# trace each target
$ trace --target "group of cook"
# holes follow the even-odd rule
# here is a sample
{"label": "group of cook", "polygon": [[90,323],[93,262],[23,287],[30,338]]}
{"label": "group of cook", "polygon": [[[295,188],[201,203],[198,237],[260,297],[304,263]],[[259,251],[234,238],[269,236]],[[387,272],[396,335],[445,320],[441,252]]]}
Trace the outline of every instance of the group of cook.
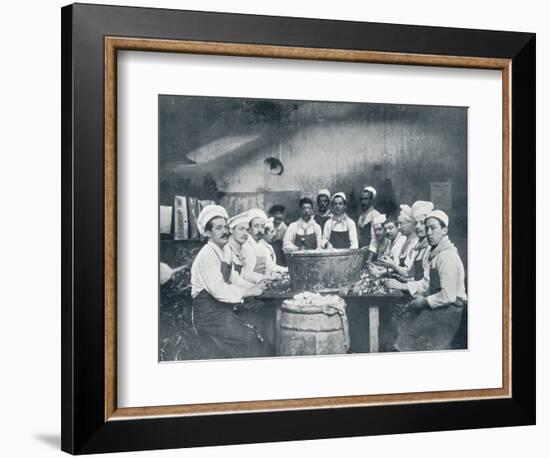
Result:
{"label": "group of cook", "polygon": [[360,196],[362,212],[356,222],[346,214],[347,200],[343,191],[332,194],[324,188],[317,195],[317,213],[312,199],[305,197],[299,200],[300,218],[287,227],[283,220],[284,207],[276,205],[269,210],[269,217],[260,209],[252,209],[231,217],[221,205],[208,205],[201,211],[197,223],[200,232],[208,240],[196,256],[191,269],[191,292],[193,299],[193,323],[201,342],[208,349],[209,358],[269,356],[274,354],[273,340],[269,330],[273,325],[262,311],[262,301],[257,299],[265,290],[270,281],[276,280],[287,271],[281,251],[364,248],[367,252],[368,267],[372,275],[383,277],[387,287],[402,290],[407,298],[406,312],[399,318],[397,336],[391,350],[400,351],[439,350],[448,348],[459,325],[466,298],[464,268],[458,253],[448,237],[449,216],[440,210],[435,210],[431,202],[417,201],[412,206],[402,205],[396,218],[379,213],[375,206],[377,191],[371,186],[364,186]]}

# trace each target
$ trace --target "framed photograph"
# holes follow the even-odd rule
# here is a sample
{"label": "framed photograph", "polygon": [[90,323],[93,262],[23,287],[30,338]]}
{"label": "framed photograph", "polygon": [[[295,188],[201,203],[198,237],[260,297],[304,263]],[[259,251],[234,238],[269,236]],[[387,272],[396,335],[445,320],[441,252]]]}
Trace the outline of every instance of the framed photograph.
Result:
{"label": "framed photograph", "polygon": [[524,33],[76,4],[62,8],[62,450],[77,454],[535,424],[535,258],[535,228],[524,220],[535,213],[535,34]]}

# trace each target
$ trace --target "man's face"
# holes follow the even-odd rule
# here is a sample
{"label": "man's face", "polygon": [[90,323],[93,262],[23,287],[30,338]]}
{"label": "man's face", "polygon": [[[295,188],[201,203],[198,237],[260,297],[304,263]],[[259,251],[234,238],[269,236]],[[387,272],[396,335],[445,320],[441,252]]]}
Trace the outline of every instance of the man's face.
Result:
{"label": "man's face", "polygon": [[406,236],[412,234],[415,228],[413,221],[408,218],[404,216],[399,216],[398,219],[398,223],[397,227],[399,232]]}
{"label": "man's face", "polygon": [[245,243],[248,238],[249,232],[249,231],[248,227],[244,224],[239,224],[237,225],[231,229],[231,234],[234,239],[241,245]]}
{"label": "man's face", "polygon": [[265,221],[261,218],[255,218],[250,221],[250,235],[255,239],[253,240],[259,241],[263,236],[265,229]]}
{"label": "man's face", "polygon": [[384,225],[375,223],[373,226],[375,235],[378,241],[382,241],[385,234]]}
{"label": "man's face", "polygon": [[384,224],[385,233],[387,238],[391,241],[393,241],[396,237],[398,233],[397,227],[393,221],[391,221]]}
{"label": "man's face", "polygon": [[278,227],[283,220],[283,212],[276,212],[272,214],[274,225],[276,227]]}
{"label": "man's face", "polygon": [[447,227],[442,227],[440,221],[436,218],[428,218],[425,222],[427,239],[429,244],[433,247],[437,246],[440,242],[443,237],[447,235],[448,231]]}
{"label": "man's face", "polygon": [[212,225],[212,229],[210,231],[206,231],[206,234],[209,238],[211,240],[219,246],[222,247],[227,243],[229,235],[229,231],[226,219],[222,217],[217,217],[211,220]]}
{"label": "man's face", "polygon": [[313,214],[313,208],[311,204],[309,203],[303,203],[300,208],[301,214],[301,216],[304,221],[309,221],[311,218]]}
{"label": "man's face", "polygon": [[361,206],[363,210],[364,211],[368,210],[372,205],[373,201],[373,194],[368,191],[362,191],[360,197]]}
{"label": "man's face", "polygon": [[425,218],[426,217],[422,216],[420,217],[415,219],[415,229],[416,235],[420,238],[424,238],[426,235]]}
{"label": "man's face", "polygon": [[323,213],[328,209],[330,201],[329,197],[325,195],[319,195],[317,199],[318,210]]}
{"label": "man's face", "polygon": [[342,214],[345,210],[346,204],[343,198],[339,197],[337,197],[333,199],[332,204],[332,209],[334,214],[338,216]]}
{"label": "man's face", "polygon": [[273,240],[275,234],[275,230],[272,226],[265,228],[265,232],[263,237],[264,239],[267,243],[271,243]]}

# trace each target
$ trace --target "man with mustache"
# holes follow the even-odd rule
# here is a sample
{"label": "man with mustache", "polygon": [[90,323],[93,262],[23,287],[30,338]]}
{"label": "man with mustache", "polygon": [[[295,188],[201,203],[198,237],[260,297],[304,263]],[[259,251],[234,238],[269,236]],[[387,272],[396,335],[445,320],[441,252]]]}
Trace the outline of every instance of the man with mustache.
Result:
{"label": "man with mustache", "polygon": [[256,285],[246,288],[225,281],[222,271],[222,263],[225,259],[222,248],[228,243],[229,234],[227,223],[228,215],[223,207],[216,205],[208,205],[202,210],[197,219],[197,225],[201,234],[209,240],[201,249],[193,262],[191,269],[191,295],[193,299],[192,313],[193,323],[201,343],[207,352],[209,358],[224,358],[266,356],[269,350],[263,338],[252,325],[241,318],[234,311],[235,306],[242,303],[246,298],[260,295],[263,291],[261,286]]}
{"label": "man with mustache", "polygon": [[[386,264],[390,262],[394,265],[399,265],[399,259],[402,248],[406,240],[405,236],[399,233],[396,220],[391,217],[386,217],[384,224],[384,229],[386,240],[386,242],[382,248],[382,250],[378,252],[378,260],[376,261]],[[378,277],[390,274],[390,268],[378,265],[369,264],[368,269],[370,273]]]}
{"label": "man with mustache", "polygon": [[266,279],[273,280],[281,278],[282,273],[287,272],[287,268],[276,264],[271,255],[271,250],[267,243],[263,238],[265,233],[265,227],[268,217],[261,209],[255,209],[248,210],[247,214],[249,223],[249,237],[242,247],[242,253],[244,260],[243,279],[256,283]]}
{"label": "man with mustache", "polygon": [[448,234],[449,217],[442,211],[436,210],[429,213],[425,221],[427,242],[430,246],[430,251],[428,255],[428,264],[427,277],[424,286],[418,289],[414,298],[408,305],[408,311],[399,325],[397,338],[394,345],[395,350],[402,351],[443,350],[448,349],[459,327],[464,306],[467,300],[465,288],[465,274],[463,265],[455,246],[449,241]]}
{"label": "man with mustache", "polygon": [[360,249],[366,246],[369,248],[367,258],[368,261],[372,261],[378,252],[377,241],[374,231],[374,226],[373,222],[375,218],[379,216],[380,212],[374,208],[374,204],[377,193],[376,189],[371,186],[366,186],[361,190],[360,199],[362,212],[358,218],[357,227]]}
{"label": "man with mustache", "polygon": [[321,227],[315,221],[313,217],[313,202],[308,196],[300,199],[299,204],[301,216],[298,220],[290,224],[283,241],[283,251],[288,252],[300,250],[314,250],[321,247]]}
{"label": "man with mustache", "polygon": [[331,195],[329,189],[322,189],[318,191],[317,200],[317,212],[314,217],[316,223],[322,228],[326,222],[332,215],[330,208]]}

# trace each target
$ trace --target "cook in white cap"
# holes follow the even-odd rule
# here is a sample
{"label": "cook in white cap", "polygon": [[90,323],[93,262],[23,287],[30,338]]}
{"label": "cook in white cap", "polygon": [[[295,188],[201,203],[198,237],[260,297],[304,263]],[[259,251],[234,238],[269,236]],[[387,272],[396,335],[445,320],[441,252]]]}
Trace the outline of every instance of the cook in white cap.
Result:
{"label": "cook in white cap", "polygon": [[377,244],[377,238],[375,234],[373,222],[376,217],[380,215],[380,212],[374,208],[374,204],[377,193],[376,189],[371,186],[366,186],[361,190],[360,199],[362,212],[359,216],[357,226],[359,241],[359,247],[369,247],[369,250],[367,260],[371,261],[375,259],[379,250]]}
{"label": "cook in white cap", "polygon": [[379,214],[373,218],[372,222],[372,226],[374,233],[375,237],[376,253],[371,257],[370,261],[377,261],[387,249],[389,242],[385,235],[385,231],[384,224],[387,218],[385,214]]}
{"label": "cook in white cap", "polygon": [[408,278],[412,270],[415,254],[415,248],[418,241],[418,238],[415,231],[415,226],[413,212],[411,207],[403,203],[400,207],[400,213],[397,219],[397,225],[398,231],[406,238],[400,250],[397,263],[392,260],[388,260],[383,263],[388,268],[392,269],[396,274],[404,278]]}
{"label": "cook in white cap", "polygon": [[243,212],[228,219],[228,225],[230,233],[228,243],[223,247],[224,261],[221,265],[225,280],[243,287],[248,288],[255,284],[246,280],[242,276],[245,259],[242,253],[242,247],[249,237],[249,217],[247,212]]}
{"label": "cook in white cap", "polygon": [[268,355],[268,349],[263,338],[255,329],[233,312],[234,305],[243,303],[244,298],[260,295],[263,291],[258,285],[247,288],[225,282],[222,271],[222,263],[224,259],[223,248],[228,242],[227,212],[223,207],[216,205],[209,205],[204,208],[199,215],[197,224],[202,235],[207,237],[208,241],[201,249],[194,260],[191,270],[191,294],[193,298],[192,316],[194,325],[201,343],[208,349],[208,358],[249,357]]}
{"label": "cook in white cap", "polygon": [[313,250],[321,248],[322,229],[315,221],[313,217],[313,201],[308,197],[304,197],[299,200],[300,214],[300,218],[290,224],[283,240],[283,251],[290,252],[300,250]]}
{"label": "cook in white cap", "polygon": [[273,279],[280,278],[281,274],[287,271],[287,268],[277,265],[271,256],[271,250],[267,242],[263,238],[268,217],[261,209],[256,208],[248,211],[249,230],[250,235],[247,241],[243,244],[242,251],[245,260],[244,265],[243,276],[247,281],[258,282],[266,279]]}
{"label": "cook in white cap", "polygon": [[330,208],[331,194],[328,189],[322,189],[318,191],[316,202],[317,204],[317,211],[314,217],[316,223],[322,228],[326,222],[332,215]]}
{"label": "cook in white cap", "polygon": [[411,295],[415,295],[418,289],[423,287],[426,269],[429,269],[428,255],[429,251],[429,245],[426,236],[425,221],[426,217],[433,209],[433,203],[426,201],[416,201],[411,207],[413,216],[415,223],[415,230],[418,240],[414,248],[412,267],[407,276],[409,281],[401,282],[395,279],[390,279],[386,282],[386,286],[393,289],[398,289],[403,291],[407,291]]}
{"label": "cook in white cap", "polygon": [[463,308],[467,300],[465,288],[465,274],[463,264],[455,247],[448,238],[448,232],[449,216],[442,211],[436,210],[428,214],[425,221],[427,239],[431,248],[428,256],[429,264],[429,269],[427,273],[427,286],[418,290],[413,300],[409,304],[409,308],[414,312],[407,319],[403,320],[398,329],[398,336],[394,345],[395,349],[402,351],[441,350],[449,349],[452,341],[460,324]]}
{"label": "cook in white cap", "polygon": [[333,214],[329,220],[325,223],[323,231],[322,248],[347,249],[358,249],[358,244],[357,229],[354,221],[345,214],[347,206],[347,199],[344,192],[337,192],[331,197],[332,212]]}

